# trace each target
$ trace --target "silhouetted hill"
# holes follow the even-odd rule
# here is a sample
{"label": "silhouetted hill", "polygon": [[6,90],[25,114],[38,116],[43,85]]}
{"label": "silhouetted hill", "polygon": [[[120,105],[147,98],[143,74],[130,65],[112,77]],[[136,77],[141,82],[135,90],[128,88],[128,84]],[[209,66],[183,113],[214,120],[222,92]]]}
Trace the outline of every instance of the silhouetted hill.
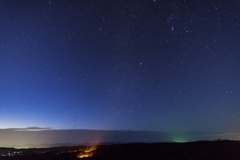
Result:
{"label": "silhouetted hill", "polygon": [[[92,157],[88,157],[87,159],[100,160],[106,160],[104,159],[113,160],[126,160],[130,159],[139,160],[144,160],[148,159],[152,160],[157,160],[161,159],[166,160],[240,160],[240,141],[232,141],[224,140],[222,141],[203,141],[183,143],[141,143],[123,144],[101,145],[97,147],[97,149],[92,151],[93,155]],[[50,152],[34,154],[28,154],[20,156],[4,157],[0,157],[1,160],[26,160],[24,159],[38,160],[42,159],[47,160],[73,160],[78,159],[77,156],[81,150],[75,150],[84,146],[74,147],[65,147],[56,148]],[[61,153],[59,152],[61,149]]]}
{"label": "silhouetted hill", "polygon": [[94,157],[100,157],[98,158],[104,157],[107,159],[146,159],[153,159],[176,160],[193,160],[191,159],[198,160],[240,160],[240,143],[232,141],[199,141],[201,142],[179,143],[165,143],[143,144],[139,143],[137,144],[127,144],[107,146],[100,146],[97,150],[96,154],[94,154]]}

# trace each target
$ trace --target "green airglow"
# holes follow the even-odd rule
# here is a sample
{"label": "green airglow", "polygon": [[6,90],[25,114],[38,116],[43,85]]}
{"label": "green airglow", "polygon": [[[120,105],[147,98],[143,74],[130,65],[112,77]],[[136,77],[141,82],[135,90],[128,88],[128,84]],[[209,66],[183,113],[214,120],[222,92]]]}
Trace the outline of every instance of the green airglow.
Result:
{"label": "green airglow", "polygon": [[173,142],[179,143],[183,143],[188,142],[186,138],[180,137],[175,137],[174,139],[173,137]]}
{"label": "green airglow", "polygon": [[175,132],[171,134],[171,136],[172,142],[181,143],[189,142],[189,134],[185,132]]}

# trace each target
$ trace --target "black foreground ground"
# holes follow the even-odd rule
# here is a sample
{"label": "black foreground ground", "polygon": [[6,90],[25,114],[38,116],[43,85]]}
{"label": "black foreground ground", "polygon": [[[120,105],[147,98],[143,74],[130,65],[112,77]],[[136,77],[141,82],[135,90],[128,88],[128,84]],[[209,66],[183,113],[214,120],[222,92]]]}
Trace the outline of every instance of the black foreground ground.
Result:
{"label": "black foreground ground", "polygon": [[[80,159],[81,156],[85,158],[81,159],[98,160],[240,160],[240,141],[229,141],[203,141],[183,143],[143,143],[123,144],[101,145],[94,150],[85,153],[84,146],[65,147],[61,147],[44,149],[32,149],[24,150],[18,149],[0,148],[0,153],[5,154],[9,154],[6,152],[17,152],[21,151],[22,153],[17,155],[11,156],[0,156],[0,160],[64,160],[73,160]],[[91,156],[92,157],[84,157],[84,155]],[[87,147],[90,148],[90,146]]]}

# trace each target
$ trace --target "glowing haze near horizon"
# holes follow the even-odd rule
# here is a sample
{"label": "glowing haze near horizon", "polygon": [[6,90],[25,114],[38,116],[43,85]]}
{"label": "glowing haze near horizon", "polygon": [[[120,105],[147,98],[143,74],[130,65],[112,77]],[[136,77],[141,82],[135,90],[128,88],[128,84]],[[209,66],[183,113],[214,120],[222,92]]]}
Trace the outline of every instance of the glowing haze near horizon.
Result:
{"label": "glowing haze near horizon", "polygon": [[0,128],[49,127],[55,129],[88,129],[111,130],[187,131],[239,132],[240,116],[240,6],[239,1],[212,0],[208,1],[182,0],[72,0],[68,1],[58,0],[44,0],[38,1],[22,0],[0,1]]}

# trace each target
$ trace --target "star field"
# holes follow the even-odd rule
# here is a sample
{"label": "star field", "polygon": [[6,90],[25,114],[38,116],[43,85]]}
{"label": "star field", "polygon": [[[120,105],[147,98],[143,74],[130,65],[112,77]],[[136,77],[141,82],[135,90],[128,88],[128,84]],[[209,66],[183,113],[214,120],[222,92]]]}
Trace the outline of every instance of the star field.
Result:
{"label": "star field", "polygon": [[135,130],[182,131],[202,131],[235,132],[239,131],[240,113],[240,20],[239,1],[230,1],[214,0],[206,1],[184,0],[137,0],[108,0],[32,1],[26,0],[20,1],[1,1],[0,5],[0,96],[0,128],[43,127],[74,129]]}

